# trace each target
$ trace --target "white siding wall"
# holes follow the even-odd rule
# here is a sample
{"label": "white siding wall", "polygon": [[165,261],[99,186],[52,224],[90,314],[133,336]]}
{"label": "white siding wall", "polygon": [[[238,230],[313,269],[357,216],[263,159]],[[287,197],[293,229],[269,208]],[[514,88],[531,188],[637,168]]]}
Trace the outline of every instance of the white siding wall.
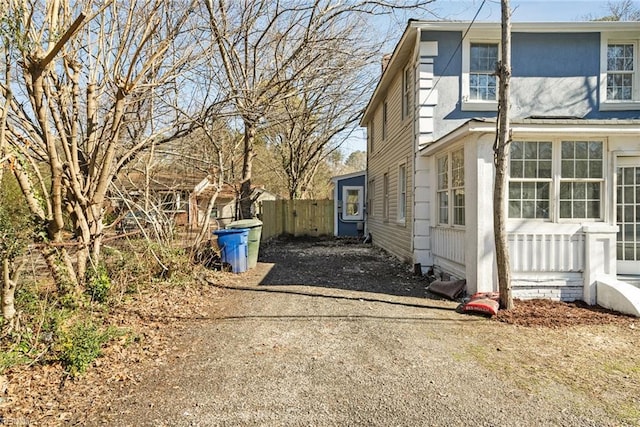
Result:
{"label": "white siding wall", "polygon": [[[374,212],[368,211],[367,224],[367,229],[373,238],[373,243],[406,262],[413,263],[412,248],[412,233],[414,196],[413,129],[413,115],[402,119],[402,69],[395,77],[388,90],[386,98],[387,106],[387,117],[386,138],[382,139],[382,104],[378,105],[373,119],[375,128],[374,133],[373,149],[368,146],[368,182],[375,181],[375,194],[369,195],[368,199],[372,197],[374,201]],[[404,221],[398,221],[398,171],[401,164],[405,164],[406,172],[406,213]],[[388,174],[389,184],[388,210],[389,214],[386,219],[383,215],[384,197],[383,178],[384,174]],[[412,93],[409,101],[412,106],[415,98]],[[413,71],[411,75],[416,76]]]}

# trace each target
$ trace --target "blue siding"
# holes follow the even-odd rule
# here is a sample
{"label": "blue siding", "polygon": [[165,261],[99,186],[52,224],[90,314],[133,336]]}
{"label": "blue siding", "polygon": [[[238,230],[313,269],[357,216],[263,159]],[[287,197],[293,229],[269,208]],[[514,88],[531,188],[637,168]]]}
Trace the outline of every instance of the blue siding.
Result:
{"label": "blue siding", "polygon": [[[640,118],[640,110],[620,111],[599,111],[600,37],[600,33],[523,33],[513,32],[512,37],[512,115],[514,119],[536,116],[566,116],[590,119],[618,119]],[[440,138],[472,118],[492,118],[496,116],[496,111],[462,111],[461,107],[462,33],[458,31],[423,31],[421,35],[421,41],[438,41],[438,55],[434,60],[434,74],[439,99],[434,114],[434,139]]]}
{"label": "blue siding", "polygon": [[514,78],[521,77],[575,77],[598,76],[600,69],[600,38],[598,33],[543,34],[531,33],[514,33],[512,37],[512,74]]}

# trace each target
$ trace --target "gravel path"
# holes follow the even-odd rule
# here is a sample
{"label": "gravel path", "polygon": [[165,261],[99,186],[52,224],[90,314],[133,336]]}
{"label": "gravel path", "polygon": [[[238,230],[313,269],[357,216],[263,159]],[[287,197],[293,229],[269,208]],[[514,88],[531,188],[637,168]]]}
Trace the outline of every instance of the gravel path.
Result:
{"label": "gravel path", "polygon": [[[176,338],[176,351],[171,359],[146,375],[142,382],[111,400],[110,406],[93,421],[94,425],[141,426],[467,426],[524,426],[541,425],[586,426],[620,425],[609,421],[603,409],[595,409],[580,395],[556,383],[539,392],[528,391],[478,360],[486,359],[486,335],[496,328],[515,334],[515,327],[456,313],[454,303],[410,295],[425,291],[422,280],[400,270],[392,270],[399,281],[385,293],[381,285],[385,280],[375,271],[382,271],[395,262],[373,248],[357,247],[360,256],[367,255],[367,269],[357,267],[343,246],[303,247],[294,243],[265,248],[257,269],[246,275],[246,283],[228,291],[223,309]],[[312,283],[284,283],[283,277],[323,277]],[[332,275],[339,279],[333,287],[329,279]],[[309,262],[295,262],[294,256],[302,257]],[[285,261],[289,275],[282,276]],[[325,264],[323,272],[311,270]],[[370,283],[373,292],[364,291]]]}

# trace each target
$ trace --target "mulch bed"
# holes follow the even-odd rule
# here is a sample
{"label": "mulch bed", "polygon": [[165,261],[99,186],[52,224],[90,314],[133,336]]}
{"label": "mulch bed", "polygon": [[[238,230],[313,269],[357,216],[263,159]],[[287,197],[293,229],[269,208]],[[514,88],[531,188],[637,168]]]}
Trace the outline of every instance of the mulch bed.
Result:
{"label": "mulch bed", "polygon": [[583,302],[579,301],[569,303],[539,299],[532,300],[514,300],[515,306],[511,311],[500,310],[494,319],[498,321],[528,327],[546,327],[555,328],[579,325],[596,325],[613,324],[632,327],[640,323],[640,319],[622,314],[597,306],[590,306]]}

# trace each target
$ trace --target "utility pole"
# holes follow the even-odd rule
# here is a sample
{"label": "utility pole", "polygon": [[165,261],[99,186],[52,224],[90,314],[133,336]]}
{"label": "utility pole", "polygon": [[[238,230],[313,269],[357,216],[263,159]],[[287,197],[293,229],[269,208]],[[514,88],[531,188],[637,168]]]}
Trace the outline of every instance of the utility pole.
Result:
{"label": "utility pole", "polygon": [[509,144],[511,140],[509,116],[509,93],[511,73],[511,12],[509,0],[501,0],[501,59],[498,63],[497,74],[499,81],[498,112],[496,141],[494,147],[495,178],[494,185],[494,232],[500,300],[500,308],[508,310],[513,308],[513,301],[511,285],[511,273],[507,234],[505,225],[507,216],[505,196],[508,183],[507,169],[509,156]]}

